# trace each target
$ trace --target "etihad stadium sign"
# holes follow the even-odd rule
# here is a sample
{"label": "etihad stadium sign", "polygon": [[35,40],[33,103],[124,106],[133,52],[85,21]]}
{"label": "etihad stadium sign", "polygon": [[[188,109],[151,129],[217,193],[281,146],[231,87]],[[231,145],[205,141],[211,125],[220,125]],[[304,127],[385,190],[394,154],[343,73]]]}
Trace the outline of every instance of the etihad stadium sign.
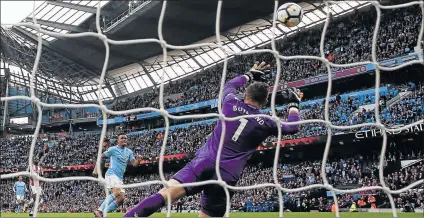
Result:
{"label": "etihad stadium sign", "polygon": [[[419,124],[412,126],[411,127],[400,131],[398,130],[386,130],[385,131],[387,135],[393,135],[410,133],[421,132],[424,130],[424,124],[422,123],[420,124]],[[375,137],[379,137],[383,136],[383,132],[384,130],[380,129],[371,129],[373,130],[369,130],[359,131],[355,133],[355,137],[358,139],[369,138]]]}

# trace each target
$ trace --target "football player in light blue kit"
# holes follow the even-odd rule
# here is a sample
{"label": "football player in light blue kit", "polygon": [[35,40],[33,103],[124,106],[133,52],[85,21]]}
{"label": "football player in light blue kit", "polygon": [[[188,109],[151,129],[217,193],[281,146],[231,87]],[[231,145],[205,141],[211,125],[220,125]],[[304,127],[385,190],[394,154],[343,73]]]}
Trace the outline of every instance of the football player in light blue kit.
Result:
{"label": "football player in light blue kit", "polygon": [[24,201],[25,192],[29,191],[28,190],[26,185],[25,182],[22,181],[22,176],[19,176],[18,181],[16,181],[13,187],[13,191],[15,192],[16,196],[16,198],[18,206],[16,213],[18,213],[22,212]]}
{"label": "football player in light blue kit", "polygon": [[[109,168],[106,172],[105,179],[109,185],[108,186],[112,193],[108,196],[106,198],[98,209],[94,213],[96,217],[103,217],[103,212],[105,212],[106,206],[108,204],[108,213],[116,210],[119,206],[123,204],[125,197],[125,191],[126,190],[114,187],[117,185],[123,185],[123,180],[126,169],[129,162],[134,166],[138,166],[140,160],[136,160],[132,150],[126,147],[127,143],[127,136],[124,134],[119,134],[117,138],[117,145],[110,147],[107,151],[102,154],[102,158],[110,158]],[[97,169],[95,168],[92,174],[97,175]]]}

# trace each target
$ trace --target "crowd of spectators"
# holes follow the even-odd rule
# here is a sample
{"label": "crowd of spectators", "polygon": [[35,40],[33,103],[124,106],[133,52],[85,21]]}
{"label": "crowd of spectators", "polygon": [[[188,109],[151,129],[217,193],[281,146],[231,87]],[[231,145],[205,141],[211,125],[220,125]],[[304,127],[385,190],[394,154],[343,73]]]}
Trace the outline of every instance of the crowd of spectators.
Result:
{"label": "crowd of spectators", "polygon": [[[99,143],[99,133],[85,133],[75,134],[71,136],[49,136],[49,138],[43,140],[39,138],[36,144],[36,157],[43,157],[41,165],[47,167],[52,167],[93,163],[96,159]],[[330,102],[330,119],[333,124],[338,125],[349,125],[367,122],[374,122],[374,110],[360,110],[360,106],[374,103],[374,97],[371,93],[370,95],[336,95]],[[180,127],[169,131],[165,155],[187,153],[193,153],[206,142],[207,137],[212,131],[217,122],[208,122],[210,123],[188,125],[187,127]],[[383,121],[388,127],[402,123],[402,124],[414,122],[424,118],[423,113],[424,104],[423,100],[423,87],[420,83],[409,95],[405,95],[392,105],[384,109],[381,117]],[[14,139],[0,139],[2,153],[0,162],[6,166],[23,167],[27,167],[31,136],[25,137],[17,137]],[[128,136],[128,147],[134,150],[136,157],[143,158],[147,158],[158,157],[162,146],[164,134],[164,130],[150,130],[144,133]],[[283,135],[283,139],[303,138],[328,134],[326,125],[319,123],[310,123],[301,125],[300,130],[296,135]],[[317,101],[313,103],[306,102],[302,107],[302,111],[301,115],[302,119],[324,119],[324,108],[323,101]],[[399,93],[394,87],[387,92],[380,93],[388,99],[390,99]],[[284,120],[287,116],[286,109],[277,110],[279,116]],[[278,139],[275,136],[267,138],[266,142],[273,142]],[[343,130],[334,130],[333,134]],[[359,108],[359,112],[353,113],[358,110]]]}
{"label": "crowd of spectators", "polygon": [[[29,149],[31,144],[32,137],[28,136],[24,136],[22,137],[17,137],[13,139],[0,138],[0,163],[2,167],[7,168],[24,168],[28,166]],[[40,152],[42,148],[41,146],[37,146],[35,153]]]}
{"label": "crowd of spectators", "polygon": [[414,122],[418,120],[424,120],[424,86],[420,85],[420,86],[413,90],[411,94],[397,102],[391,106],[386,108],[382,112],[382,122],[387,125],[403,125]]}
{"label": "crowd of spectators", "polygon": [[[104,188],[97,183],[89,181],[68,181],[55,183],[42,183],[44,206],[45,212],[90,212],[99,206],[105,195]],[[354,185],[361,187],[379,185],[378,174],[378,158],[374,156],[362,156],[358,155],[345,158],[331,158],[326,165],[327,179],[332,186]],[[297,188],[322,183],[321,173],[321,160],[311,160],[297,163],[287,163],[279,165],[277,171],[278,182],[285,188]],[[274,187],[237,191],[231,201],[232,209],[246,211],[271,211],[278,210],[278,192]],[[331,210],[332,198],[327,196],[323,190],[310,189],[294,193],[283,193],[284,204],[286,210],[306,211],[314,209],[325,211]],[[347,208],[354,202],[363,208],[370,208],[372,203],[381,208],[389,208],[388,199],[384,193],[375,190],[358,193],[338,195],[340,207]],[[424,178],[424,162],[422,161],[414,165],[396,171],[386,176],[385,181],[391,189],[397,190]],[[248,186],[267,183],[273,183],[272,168],[259,163],[247,166],[237,186]],[[124,211],[138,203],[142,199],[155,193],[163,186],[159,185],[150,185],[127,189],[126,194],[126,202],[120,210]],[[424,193],[422,185],[400,195],[395,195],[397,208],[403,208],[405,203],[409,202],[413,208],[423,208]],[[2,210],[13,209],[15,205],[14,196],[12,189],[13,180],[1,180]],[[130,175],[126,176],[124,183],[129,184],[156,180],[160,180],[159,174],[147,174]],[[406,153],[396,152],[386,154],[388,162],[410,157],[420,158],[424,157],[424,152],[411,150]],[[200,202],[200,194],[181,199],[183,210],[198,211]],[[165,178],[169,179],[174,172],[165,172]],[[173,207],[174,211],[177,203]],[[55,177],[51,175],[47,177]]]}
{"label": "crowd of spectators", "polygon": [[[373,10],[369,13],[355,13],[349,16],[349,19],[336,20],[331,23],[327,31],[324,49],[327,57],[332,63],[343,64],[371,60],[371,45],[376,16]],[[377,60],[383,60],[407,54],[414,51],[416,45],[421,22],[421,9],[417,6],[402,9],[390,10],[383,10],[377,45]],[[170,108],[185,105],[217,98],[220,86],[223,64],[219,64],[214,67],[206,69],[191,78],[171,82],[165,90],[165,95],[178,94],[178,97],[166,99],[165,104],[166,108]],[[303,33],[294,40],[277,40],[277,47],[282,55],[288,56],[295,55],[314,55],[319,56],[319,47],[322,29],[312,30]],[[315,60],[292,60],[290,61],[282,61],[281,81],[288,82],[328,73],[324,64]],[[268,82],[271,86],[274,82],[276,69],[274,56],[265,52],[260,54],[237,56],[228,64],[227,73],[227,80],[247,71],[256,60],[271,63],[273,72]],[[146,93],[122,99],[113,105],[112,110],[121,110],[145,107],[158,107],[158,89]],[[270,48],[269,44],[266,48]]]}

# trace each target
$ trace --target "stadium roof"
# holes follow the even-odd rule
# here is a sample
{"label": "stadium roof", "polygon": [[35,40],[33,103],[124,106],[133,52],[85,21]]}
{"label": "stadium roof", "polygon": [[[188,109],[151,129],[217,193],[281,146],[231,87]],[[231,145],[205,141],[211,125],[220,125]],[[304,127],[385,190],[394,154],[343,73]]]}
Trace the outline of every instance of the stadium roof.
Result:
{"label": "stadium roof", "polygon": [[[58,3],[56,2],[48,2],[44,1],[36,10],[34,14],[37,21],[41,26],[43,28],[52,31],[65,34],[71,32],[71,31],[78,32],[80,31],[78,27],[79,25],[93,15],[95,11],[98,4],[102,7],[110,1],[106,0],[103,0],[101,1],[62,1]],[[57,39],[48,35],[42,34],[42,38],[49,42]],[[33,34],[37,34],[37,31],[27,27],[22,27]],[[33,14],[31,13],[24,21],[31,21]],[[68,4],[74,4],[74,8],[69,8],[65,6]]]}
{"label": "stadium roof", "polygon": [[[164,71],[166,81],[178,79],[193,74],[222,62],[224,53],[219,49],[208,46],[189,50],[168,52],[168,63],[163,65],[161,55],[144,60],[138,60],[133,57],[145,57],[143,56],[125,56],[126,54],[139,53],[150,53],[146,49],[141,52],[136,45],[125,53],[116,53],[112,45],[110,65],[123,58],[127,63],[132,61],[134,63],[107,72],[106,83],[101,98],[110,99],[155,86],[160,85],[160,75]],[[95,60],[87,60],[83,63],[78,59],[67,56],[63,49],[72,49],[75,39],[63,40],[57,40],[53,37],[43,35],[43,57],[47,57],[45,61],[40,61],[40,82],[48,84],[46,80],[59,84],[68,93],[61,93],[56,90],[59,96],[74,96],[85,101],[92,101],[98,99],[96,91],[100,71],[87,66],[87,61],[96,62]],[[95,13],[95,7],[100,3],[103,8],[107,8],[107,1],[52,1],[43,3],[35,10],[35,17],[44,29],[62,33],[81,32],[87,31],[80,26]],[[264,19],[259,19],[238,27],[221,32],[221,39],[224,44],[224,48],[234,52],[247,50],[270,43],[272,33],[272,15]],[[333,4],[327,9],[322,2],[318,3],[299,3],[305,11],[304,19],[300,25],[289,29],[279,24],[276,31],[277,39],[296,33],[299,28],[309,28],[325,21],[326,11],[330,9],[334,16],[339,16],[351,12],[355,9],[371,4],[365,1],[342,1]],[[28,54],[36,48],[35,31],[25,27],[14,27],[10,31],[1,29],[7,33],[7,40],[19,43],[20,48],[9,49],[9,54],[13,56],[12,59],[24,59],[17,50],[26,50]],[[21,70],[20,77],[14,81],[22,83],[27,76],[26,69],[31,70],[31,61],[26,60],[29,66],[22,67],[26,70]],[[125,21],[125,16],[120,16],[115,21],[116,32],[126,32],[119,29],[119,24]],[[113,20],[105,25],[106,34],[115,31],[112,28]],[[157,2],[139,1],[139,5],[157,4]],[[221,23],[232,22],[225,13]],[[216,37],[211,37],[200,42],[216,42]],[[80,52],[81,56],[94,54],[85,50]],[[113,56],[117,54],[123,56],[115,60]],[[31,14],[23,21],[31,21]],[[208,7],[214,12],[216,11],[216,7]],[[102,42],[86,41],[90,44]],[[19,60],[16,60],[10,64],[18,64]],[[59,77],[67,78],[64,83]],[[93,50],[86,43],[86,49]],[[127,25],[130,30],[135,26]],[[167,14],[173,13],[167,9]],[[128,10],[121,14],[129,13]],[[157,31],[156,28],[150,31]]]}
{"label": "stadium roof", "polygon": [[[134,64],[107,72],[109,76],[122,83],[127,92],[123,94],[130,93],[153,86],[160,83],[160,77],[163,71],[165,71],[165,81],[176,80],[213,66],[223,61],[224,55],[221,49],[207,46],[198,49],[179,51],[173,51],[168,53],[168,59],[167,66],[163,66],[163,56],[157,56],[144,61],[142,63]],[[267,20],[260,19],[226,32],[222,33],[221,38],[224,44],[224,49],[234,52],[238,52],[248,50],[270,43],[272,35],[272,19]],[[325,21],[327,8],[321,4],[315,3],[299,3],[306,12],[302,21],[298,26],[290,28],[279,24],[275,32],[277,39],[296,33],[299,28],[309,28]],[[365,1],[342,1],[335,4],[330,4],[329,10],[337,17],[351,12],[355,9],[370,5],[370,3]],[[212,37],[200,42],[216,42],[216,38]]]}

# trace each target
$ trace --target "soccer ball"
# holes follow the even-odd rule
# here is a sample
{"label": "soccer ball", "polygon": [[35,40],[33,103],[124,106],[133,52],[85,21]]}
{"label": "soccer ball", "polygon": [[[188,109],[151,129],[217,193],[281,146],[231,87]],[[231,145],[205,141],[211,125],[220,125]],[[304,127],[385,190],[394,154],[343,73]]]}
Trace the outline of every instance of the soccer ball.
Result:
{"label": "soccer ball", "polygon": [[288,27],[292,27],[296,26],[301,22],[303,15],[303,11],[301,7],[297,4],[293,3],[285,3],[278,8],[277,13],[277,20],[281,22],[284,26]]}

